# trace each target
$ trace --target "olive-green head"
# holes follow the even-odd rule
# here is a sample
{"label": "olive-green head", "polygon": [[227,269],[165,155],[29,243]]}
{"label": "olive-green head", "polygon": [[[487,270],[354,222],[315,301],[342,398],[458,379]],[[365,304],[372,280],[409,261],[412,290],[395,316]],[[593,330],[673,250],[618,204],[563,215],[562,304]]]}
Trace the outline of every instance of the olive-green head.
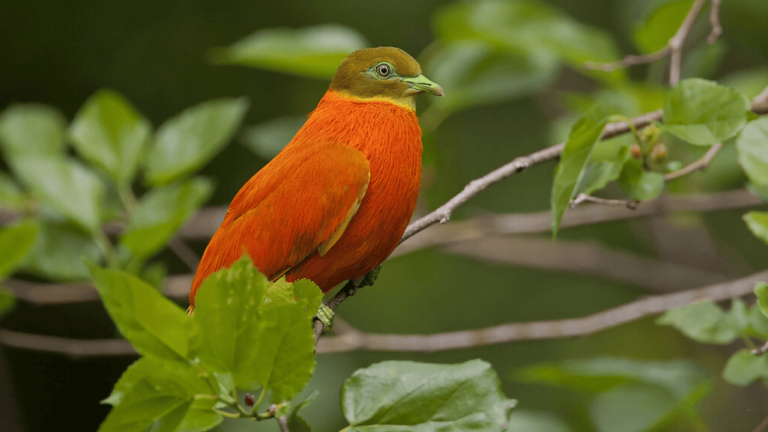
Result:
{"label": "olive-green head", "polygon": [[404,51],[394,47],[365,48],[354,52],[344,59],[335,74],[330,87],[335,91],[361,98],[382,98],[389,99],[396,103],[415,108],[415,96],[421,93],[430,93],[437,96],[444,96],[444,91],[441,87],[424,76],[417,61]]}

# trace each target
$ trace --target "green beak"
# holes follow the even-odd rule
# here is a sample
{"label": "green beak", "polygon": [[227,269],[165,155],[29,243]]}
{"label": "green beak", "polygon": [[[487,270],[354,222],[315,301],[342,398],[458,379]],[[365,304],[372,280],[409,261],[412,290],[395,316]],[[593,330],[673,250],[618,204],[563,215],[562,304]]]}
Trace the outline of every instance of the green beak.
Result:
{"label": "green beak", "polygon": [[406,77],[402,78],[402,81],[409,83],[411,88],[417,92],[425,92],[433,94],[433,95],[443,97],[444,95],[444,91],[442,87],[436,83],[433,82],[423,75],[420,75],[415,77]]}

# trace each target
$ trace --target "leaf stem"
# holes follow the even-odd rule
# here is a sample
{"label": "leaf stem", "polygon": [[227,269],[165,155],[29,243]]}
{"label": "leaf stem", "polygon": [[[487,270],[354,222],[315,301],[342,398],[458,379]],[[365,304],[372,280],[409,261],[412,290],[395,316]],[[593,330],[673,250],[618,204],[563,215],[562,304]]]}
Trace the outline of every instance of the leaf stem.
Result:
{"label": "leaf stem", "polygon": [[105,259],[108,268],[115,269],[118,267],[117,256],[114,248],[108,237],[106,235],[102,230],[97,230],[94,234],[94,240],[100,249]]}

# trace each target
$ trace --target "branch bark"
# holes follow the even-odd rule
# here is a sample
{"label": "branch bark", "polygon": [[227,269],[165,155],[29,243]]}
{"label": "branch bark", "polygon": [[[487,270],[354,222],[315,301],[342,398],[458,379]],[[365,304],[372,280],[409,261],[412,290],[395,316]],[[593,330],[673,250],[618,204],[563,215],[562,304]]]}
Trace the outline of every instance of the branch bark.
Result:
{"label": "branch bark", "polygon": [[736,298],[752,293],[755,282],[768,280],[768,269],[746,277],[723,283],[677,293],[647,297],[630,303],[581,318],[521,323],[508,323],[481,329],[441,333],[426,335],[382,334],[355,332],[348,332],[342,336],[327,337],[322,339],[317,348],[317,353],[332,353],[364,350],[368,351],[433,352],[460,349],[525,340],[536,340],[584,336],[648,316],[688,305],[703,299],[718,301]]}
{"label": "branch bark", "polygon": [[[460,349],[525,340],[554,339],[587,335],[648,316],[688,305],[702,299],[720,301],[748,295],[753,291],[755,282],[768,280],[768,269],[740,279],[677,293],[646,297],[624,305],[581,318],[504,324],[481,329],[423,335],[366,333],[347,327],[342,335],[323,338],[317,346],[317,353],[329,353],[365,350],[370,351],[429,352]],[[135,351],[128,341],[120,339],[81,340],[23,333],[0,328],[0,344],[11,347],[57,353],[77,357],[136,355]]]}

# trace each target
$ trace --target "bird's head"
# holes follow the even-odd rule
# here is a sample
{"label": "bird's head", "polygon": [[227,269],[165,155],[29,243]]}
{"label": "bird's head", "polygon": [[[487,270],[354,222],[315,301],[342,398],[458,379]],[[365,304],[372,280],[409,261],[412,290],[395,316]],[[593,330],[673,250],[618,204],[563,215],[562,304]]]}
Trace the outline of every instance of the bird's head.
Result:
{"label": "bird's head", "polygon": [[425,77],[418,62],[403,50],[393,47],[365,48],[354,52],[344,59],[335,74],[330,87],[335,91],[355,97],[366,99],[382,99],[389,100],[400,105],[405,105],[415,109],[415,96],[421,93],[430,93],[437,96],[445,96],[442,87]]}

